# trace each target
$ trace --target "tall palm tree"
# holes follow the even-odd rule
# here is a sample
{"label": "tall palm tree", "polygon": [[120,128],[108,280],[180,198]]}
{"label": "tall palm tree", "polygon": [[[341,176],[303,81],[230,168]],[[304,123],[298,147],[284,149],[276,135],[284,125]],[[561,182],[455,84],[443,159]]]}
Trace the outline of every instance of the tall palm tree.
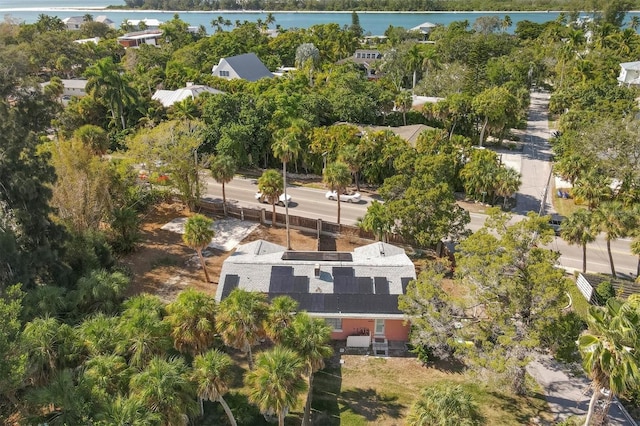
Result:
{"label": "tall palm tree", "polygon": [[215,233],[211,227],[214,221],[201,214],[195,214],[187,219],[185,226],[185,231],[183,235],[183,242],[189,247],[195,250],[198,256],[204,272],[206,283],[211,282],[206,266],[206,262],[202,253],[202,250],[208,246],[215,234]]}
{"label": "tall palm tree", "polygon": [[195,414],[198,410],[195,398],[195,387],[188,377],[188,369],[183,359],[179,358],[164,359],[160,357],[155,357],[149,363],[145,369],[131,378],[130,385],[130,395],[138,399],[150,410],[161,415],[164,423],[170,425],[185,424],[185,417]]}
{"label": "tall palm tree", "polygon": [[459,386],[446,386],[441,384],[427,387],[422,390],[420,395],[413,405],[409,413],[407,420],[407,425],[412,426],[425,426],[429,425],[452,426],[470,426],[482,424],[481,417],[478,408],[471,395]]}
{"label": "tall palm tree", "polygon": [[290,127],[276,131],[275,140],[272,145],[273,155],[282,161],[283,167],[283,184],[285,200],[285,214],[287,249],[291,250],[287,195],[287,188],[286,177],[287,163],[296,159],[301,149],[301,142],[304,137],[304,134],[308,126],[303,123],[296,123]]}
{"label": "tall palm tree", "polygon": [[315,372],[325,367],[324,360],[332,355],[333,350],[329,343],[332,331],[330,326],[322,319],[310,317],[306,312],[301,312],[296,315],[291,327],[287,330],[285,344],[297,353],[303,360],[305,367],[305,373],[308,377],[308,392],[302,424],[304,426],[310,425],[310,418],[313,387],[313,379]]}
{"label": "tall palm tree", "polygon": [[170,324],[175,348],[182,353],[187,353],[193,356],[203,353],[213,344],[216,334],[215,323],[216,303],[213,297],[193,289],[187,289],[180,293],[175,301],[169,304],[167,308],[168,315],[163,319]]}
{"label": "tall palm tree", "polygon": [[587,244],[595,241],[598,233],[598,227],[594,225],[592,212],[586,209],[579,209],[575,211],[562,222],[560,229],[560,236],[571,245],[578,244],[582,245],[583,257],[583,263],[582,272],[586,274],[586,250]]}
{"label": "tall palm tree", "polygon": [[297,47],[295,55],[295,65],[298,69],[307,68],[309,69],[309,85],[313,87],[313,73],[317,64],[319,63],[320,59],[320,52],[318,48],[312,43],[303,43]]}
{"label": "tall palm tree", "polygon": [[503,208],[506,209],[507,200],[520,188],[522,182],[520,173],[514,169],[509,167],[503,167],[498,170],[497,177],[495,184],[495,195],[503,197]]}
{"label": "tall palm tree", "polygon": [[[275,206],[279,201],[279,197],[283,192],[284,184],[282,175],[272,168],[264,171],[258,180],[258,188],[262,195],[268,199],[272,206],[272,226],[276,227],[276,211]],[[285,206],[287,203],[285,199]]]}
{"label": "tall palm tree", "polygon": [[279,344],[283,341],[285,334],[292,324],[298,309],[298,302],[288,296],[279,296],[272,299],[268,309],[266,320],[264,326],[266,334],[274,343]]}
{"label": "tall palm tree", "polygon": [[611,297],[605,307],[590,306],[587,321],[590,329],[578,339],[578,346],[583,359],[583,365],[592,382],[591,387],[593,392],[584,426],[588,426],[593,416],[596,403],[600,396],[602,387],[610,390],[610,399],[640,385],[640,361],[639,357],[640,345],[640,323],[639,312],[630,305]]}
{"label": "tall palm tree", "polygon": [[396,110],[401,112],[403,116],[403,123],[406,127],[407,124],[406,119],[406,113],[411,110],[413,99],[411,92],[406,90],[401,90],[396,96],[394,101]]}
{"label": "tall palm tree", "polygon": [[412,73],[412,90],[415,90],[416,82],[417,84],[418,71],[422,69],[423,65],[424,57],[420,43],[415,43],[407,50],[406,55],[406,65],[409,72]]}
{"label": "tall palm tree", "polygon": [[128,81],[122,72],[123,71],[119,65],[113,62],[112,58],[109,56],[99,60],[92,66],[86,69],[84,76],[87,77],[86,92],[91,94],[95,98],[102,98],[107,102],[114,121],[121,120],[122,129],[126,129],[126,123],[124,110],[127,105],[132,103],[136,97],[135,90],[130,86]]}
{"label": "tall palm tree", "polygon": [[345,163],[338,161],[328,165],[324,171],[323,181],[331,190],[336,192],[337,208],[337,222],[340,226],[340,207],[341,205],[340,196],[351,182],[352,177],[349,168]]}
{"label": "tall palm tree", "polygon": [[228,392],[228,384],[230,380],[230,369],[233,363],[230,357],[226,354],[215,349],[195,357],[193,363],[193,371],[191,375],[191,380],[197,385],[197,393],[201,401],[201,415],[205,415],[202,402],[205,399],[211,401],[217,401],[222,405],[232,426],[238,426],[232,412],[223,397]]}
{"label": "tall palm tree", "polygon": [[607,250],[610,263],[612,276],[616,279],[616,273],[611,248],[611,241],[626,236],[629,232],[630,226],[633,221],[633,217],[620,201],[610,201],[601,204],[594,212],[594,218],[595,222],[606,235]]}
{"label": "tall palm tree", "polygon": [[86,419],[91,412],[91,402],[88,397],[88,393],[84,385],[81,380],[79,381],[74,370],[70,369],[63,369],[55,373],[55,374],[47,384],[41,387],[32,388],[33,390],[27,394],[26,399],[30,404],[34,405],[31,410],[32,413],[40,413],[44,417],[39,424],[64,425],[71,425],[86,424]]}
{"label": "tall palm tree", "polygon": [[355,181],[357,191],[360,191],[359,178],[359,174],[363,161],[363,156],[361,152],[358,148],[358,146],[350,145],[346,145],[340,152],[338,156],[338,160],[344,162],[348,166],[350,171],[352,174]]}
{"label": "tall palm tree", "polygon": [[224,154],[220,154],[215,157],[210,166],[211,173],[213,178],[217,182],[222,184],[223,206],[225,217],[227,214],[225,184],[231,182],[234,177],[237,170],[237,163],[231,155]]}
{"label": "tall palm tree", "polygon": [[257,405],[264,414],[277,414],[279,426],[284,426],[284,420],[289,408],[295,404],[299,395],[306,390],[306,383],[302,375],[304,365],[302,360],[293,350],[279,346],[261,353],[256,359],[256,369],[248,373],[245,377],[245,382],[249,389],[248,399]]}
{"label": "tall palm tree", "polygon": [[216,319],[216,327],[226,345],[241,350],[247,355],[247,359],[250,369],[253,370],[253,362],[252,347],[258,344],[260,340],[264,335],[263,325],[267,309],[266,298],[265,294],[247,291],[235,288],[228,296],[220,302]]}

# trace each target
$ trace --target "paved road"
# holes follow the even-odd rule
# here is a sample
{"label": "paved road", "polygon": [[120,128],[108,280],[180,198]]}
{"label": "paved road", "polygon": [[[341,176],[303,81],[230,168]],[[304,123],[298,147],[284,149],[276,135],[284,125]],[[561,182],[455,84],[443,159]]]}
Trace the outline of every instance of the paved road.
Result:
{"label": "paved road", "polygon": [[[315,218],[335,222],[337,214],[336,202],[327,200],[324,195],[326,191],[324,190],[305,187],[289,186],[287,190],[292,199],[289,211],[293,215]],[[254,195],[257,190],[257,184],[255,179],[236,178],[226,186],[226,193],[228,202],[245,207],[263,207],[268,210],[272,207],[267,204],[260,204],[255,200]],[[581,248],[577,246],[570,246],[557,236],[548,248],[561,252],[560,265],[569,270],[582,270],[582,255]],[[612,247],[617,271],[623,274],[635,274],[637,263],[637,257],[630,255],[630,242],[626,240],[620,240],[612,242]],[[610,272],[605,240],[602,236],[596,241],[588,245],[587,257],[589,264],[589,270],[593,272]],[[341,203],[341,223],[355,225],[358,218],[362,217],[373,199],[364,195],[359,204]],[[221,201],[222,197],[221,186],[208,176],[202,176],[206,186],[204,193],[205,198]],[[471,222],[468,229],[475,231],[482,227],[486,219],[485,215],[471,212]],[[278,211],[284,213],[284,207],[276,207]],[[522,216],[516,216],[514,220],[522,219]]]}
{"label": "paved road", "polygon": [[541,210],[541,200],[545,193],[545,189],[549,180],[551,171],[551,148],[548,142],[550,135],[548,124],[548,105],[550,94],[532,92],[526,131],[524,135],[524,146],[521,158],[520,172],[522,176],[522,185],[516,196],[516,206],[513,212],[524,215],[530,211],[548,213],[553,209],[550,200],[552,194],[548,194]]}
{"label": "paved road", "polygon": [[[545,397],[554,416],[554,421],[559,422],[571,416],[582,416],[586,415],[591,394],[589,388],[590,382],[586,377],[582,376],[577,377],[570,374],[569,370],[563,365],[555,361],[549,356],[541,355],[527,366],[527,370],[544,389]],[[616,400],[611,404],[609,412],[609,424],[616,426],[636,426],[635,422],[624,414]]]}

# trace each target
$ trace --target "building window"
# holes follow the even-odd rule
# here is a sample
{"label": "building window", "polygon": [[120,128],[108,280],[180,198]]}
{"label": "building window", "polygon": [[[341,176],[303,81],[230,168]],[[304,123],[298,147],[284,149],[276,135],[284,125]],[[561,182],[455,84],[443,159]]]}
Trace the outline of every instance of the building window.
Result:
{"label": "building window", "polygon": [[361,53],[356,53],[356,58],[361,58]]}
{"label": "building window", "polygon": [[342,331],[342,319],[340,318],[325,318],[325,322],[331,327],[333,331]]}
{"label": "building window", "polygon": [[219,72],[221,77],[229,77],[230,75],[229,71],[224,71],[222,70]]}

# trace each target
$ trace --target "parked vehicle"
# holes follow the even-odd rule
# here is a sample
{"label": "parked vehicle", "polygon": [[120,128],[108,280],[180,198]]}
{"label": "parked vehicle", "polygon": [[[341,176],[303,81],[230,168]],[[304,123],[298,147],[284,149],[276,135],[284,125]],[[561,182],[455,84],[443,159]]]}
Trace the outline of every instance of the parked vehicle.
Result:
{"label": "parked vehicle", "polygon": [[552,215],[549,221],[549,224],[553,229],[556,235],[560,235],[562,223],[564,218],[563,216],[556,215]]}
{"label": "parked vehicle", "polygon": [[[353,203],[354,202],[359,202],[361,198],[361,194],[357,192],[352,192],[354,193],[350,193],[340,194],[340,201],[345,202]],[[337,198],[337,194],[336,191],[327,191],[325,195],[326,198],[330,200],[334,200],[334,202]]]}
{"label": "parked vehicle", "polygon": [[[255,193],[255,199],[262,203],[271,204],[269,197],[268,197],[260,192]],[[277,205],[285,207],[285,195],[281,194],[278,201]],[[287,205],[290,205],[292,199],[291,195],[287,194]]]}

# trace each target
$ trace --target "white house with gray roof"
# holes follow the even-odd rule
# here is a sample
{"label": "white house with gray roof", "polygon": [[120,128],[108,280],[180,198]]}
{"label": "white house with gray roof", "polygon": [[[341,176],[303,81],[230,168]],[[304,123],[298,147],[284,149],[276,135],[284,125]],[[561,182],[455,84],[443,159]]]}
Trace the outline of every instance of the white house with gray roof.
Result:
{"label": "white house with gray roof", "polygon": [[348,340],[358,337],[368,341],[367,346],[377,339],[381,345],[389,341],[407,342],[409,329],[405,316],[398,308],[398,295],[405,294],[408,283],[416,278],[415,267],[402,248],[381,242],[357,248],[352,252],[288,251],[285,247],[262,240],[258,240],[240,246],[224,261],[216,294],[216,301],[221,301],[237,288],[266,294],[269,300],[282,295],[290,296],[299,303],[300,310],[308,311],[310,316],[324,318],[333,328],[332,339]]}
{"label": "white house with gray roof", "polygon": [[160,102],[164,107],[169,107],[188,98],[194,99],[204,93],[222,94],[226,93],[205,85],[195,85],[192,83],[188,82],[185,88],[181,88],[176,90],[158,90],[153,94],[152,99]]}
{"label": "white house with gray roof", "polygon": [[632,86],[640,86],[640,61],[620,63],[621,69],[620,73],[617,79],[620,85]]}
{"label": "white house with gray roof", "polygon": [[238,78],[253,82],[265,78],[273,78],[274,75],[269,70],[253,52],[244,54],[220,59],[219,63],[212,68],[212,75],[230,80]]}

